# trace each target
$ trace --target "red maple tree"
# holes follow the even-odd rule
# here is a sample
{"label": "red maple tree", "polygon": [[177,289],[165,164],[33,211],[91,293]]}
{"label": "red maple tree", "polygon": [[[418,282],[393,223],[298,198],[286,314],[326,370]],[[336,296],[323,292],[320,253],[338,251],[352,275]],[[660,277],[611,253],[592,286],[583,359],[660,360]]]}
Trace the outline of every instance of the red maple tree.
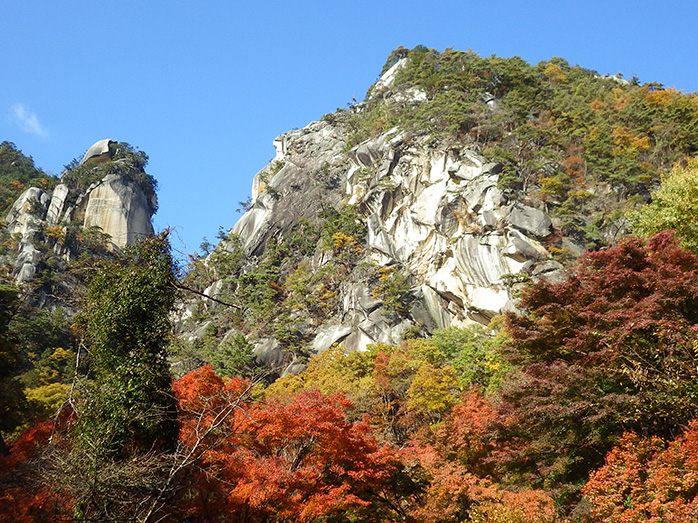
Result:
{"label": "red maple tree", "polygon": [[673,234],[667,230],[647,240],[628,238],[607,250],[587,253],[564,282],[538,282],[524,293],[520,305],[526,314],[508,316],[508,331],[512,339],[509,356],[522,370],[517,378],[511,377],[503,394],[501,438],[511,442],[509,466],[526,474],[532,471],[553,482],[574,482],[585,479],[589,471],[601,465],[606,454],[624,431],[631,430],[648,435],[669,436],[692,419],[698,406],[698,357],[695,352],[698,330],[698,256],[680,247]]}
{"label": "red maple tree", "polygon": [[232,380],[225,383],[207,366],[186,376],[174,385],[181,407],[181,436],[184,446],[192,449],[197,446],[198,459],[193,460],[189,473],[194,478],[180,503],[187,514],[222,514],[235,515],[237,521],[309,521],[340,514],[361,514],[364,521],[381,521],[400,508],[392,500],[391,484],[402,466],[391,447],[380,445],[372,435],[367,421],[349,421],[346,416],[351,403],[341,394],[323,395],[316,390],[303,391],[288,401],[275,400],[241,401],[240,399],[249,389],[243,380]]}

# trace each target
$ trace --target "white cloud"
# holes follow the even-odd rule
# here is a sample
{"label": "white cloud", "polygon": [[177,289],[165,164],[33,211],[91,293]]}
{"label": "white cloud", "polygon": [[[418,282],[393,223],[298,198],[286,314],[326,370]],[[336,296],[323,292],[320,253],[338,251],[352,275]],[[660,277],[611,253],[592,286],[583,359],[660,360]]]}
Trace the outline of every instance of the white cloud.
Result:
{"label": "white cloud", "polygon": [[14,117],[16,122],[23,131],[42,137],[47,137],[49,133],[40,123],[36,114],[20,103],[16,103],[13,108]]}

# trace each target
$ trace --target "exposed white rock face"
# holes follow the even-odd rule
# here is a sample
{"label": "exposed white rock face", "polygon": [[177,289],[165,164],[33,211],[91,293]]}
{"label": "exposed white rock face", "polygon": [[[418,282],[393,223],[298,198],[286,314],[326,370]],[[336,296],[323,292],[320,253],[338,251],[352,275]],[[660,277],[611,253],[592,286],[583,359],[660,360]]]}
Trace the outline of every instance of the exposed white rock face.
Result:
{"label": "exposed white rock face", "polygon": [[[368,211],[369,246],[405,266],[425,285],[446,300],[444,307],[451,315],[483,321],[512,306],[508,290],[502,282],[502,276],[519,272],[527,261],[546,260],[548,253],[538,240],[552,234],[551,221],[539,210],[517,205],[507,205],[497,186],[497,166],[488,163],[475,152],[467,149],[446,151],[427,148],[418,143],[409,147],[393,148],[385,136],[356,147],[355,160],[366,164],[360,154],[363,150],[373,164],[385,159],[385,165],[394,165],[378,173],[382,177],[363,199]],[[363,192],[350,187],[348,191],[358,203]]]}
{"label": "exposed white rock face", "polygon": [[[334,316],[321,323],[304,327],[310,334],[309,350],[321,352],[337,342],[351,350],[362,350],[372,343],[398,343],[406,328],[417,328],[425,333],[452,325],[487,322],[495,315],[515,308],[505,276],[524,272],[550,278],[560,273],[561,265],[548,263],[550,256],[544,244],[554,231],[550,219],[541,210],[508,200],[497,187],[501,165],[487,162],[474,147],[443,145],[427,136],[414,137],[395,129],[346,151],[346,130],[339,124],[320,121],[275,138],[276,159],[254,176],[251,206],[230,232],[240,236],[252,263],[264,251],[269,236],[283,234],[302,218],[313,222],[322,208],[356,205],[368,229],[363,255],[377,267],[384,265],[397,268],[411,276],[410,311],[401,315],[386,310],[382,301],[372,293],[372,285],[355,271],[339,288],[341,306]],[[257,359],[276,366],[279,373],[291,372],[296,364],[283,358],[283,346],[271,337],[255,342]],[[318,270],[333,257],[319,248],[310,263],[311,270]],[[386,87],[402,65],[399,61],[376,85],[375,89]]]}
{"label": "exposed white rock face", "polygon": [[[321,202],[317,197],[329,198],[318,177],[320,170],[339,159],[344,143],[330,123],[319,121],[310,124],[302,129],[283,134],[273,141],[278,151],[284,151],[278,157],[284,159],[274,161],[255,175],[252,188],[252,205],[233,228],[232,232],[242,237],[246,248],[253,252],[257,252],[264,242],[273,226],[282,228],[292,226],[301,217],[306,216],[311,209],[318,209]],[[300,194],[308,201],[300,209],[288,204],[290,195],[293,202]],[[338,202],[342,195],[329,196]]]}
{"label": "exposed white rock face", "polygon": [[272,142],[276,152],[275,157],[272,161],[283,161],[285,155],[286,149],[286,135],[281,135]]}
{"label": "exposed white rock face", "polygon": [[403,58],[398,61],[386,71],[376,83],[373,90],[379,91],[387,89],[391,87],[399,70],[406,66],[407,62],[407,58]]}
{"label": "exposed white rock face", "polygon": [[23,192],[10,209],[6,218],[8,225],[7,231],[11,234],[15,234],[19,233],[24,236],[36,231],[49,206],[51,196],[40,188],[32,187]]}
{"label": "exposed white rock face", "polygon": [[518,204],[512,204],[508,209],[504,219],[511,225],[525,232],[533,235],[537,237],[542,238],[549,236],[552,232],[552,223],[549,217],[542,212],[534,208]]}
{"label": "exposed white rock face", "polygon": [[60,223],[65,211],[65,205],[69,192],[69,188],[63,184],[59,184],[54,189],[52,193],[49,208],[46,215],[46,221],[48,225],[54,226]]}
{"label": "exposed white rock face", "polygon": [[117,175],[109,175],[102,180],[92,185],[88,190],[84,198],[78,203],[74,216],[86,227],[99,226],[103,232],[110,235],[112,243],[119,247],[134,244],[140,236],[153,234],[153,229],[151,221],[151,205],[143,192],[136,183]]}
{"label": "exposed white rock face", "polygon": [[5,219],[8,224],[7,232],[12,235],[19,235],[17,254],[13,262],[15,278],[18,284],[30,281],[36,273],[36,266],[40,259],[40,253],[35,246],[39,236],[43,219],[50,204],[50,195],[38,188],[28,188],[13,205]]}
{"label": "exposed white rock face", "polygon": [[110,146],[116,143],[116,140],[105,139],[97,142],[90,147],[83,157],[79,165],[82,165],[88,162],[94,162],[99,163],[111,159],[111,151]]}

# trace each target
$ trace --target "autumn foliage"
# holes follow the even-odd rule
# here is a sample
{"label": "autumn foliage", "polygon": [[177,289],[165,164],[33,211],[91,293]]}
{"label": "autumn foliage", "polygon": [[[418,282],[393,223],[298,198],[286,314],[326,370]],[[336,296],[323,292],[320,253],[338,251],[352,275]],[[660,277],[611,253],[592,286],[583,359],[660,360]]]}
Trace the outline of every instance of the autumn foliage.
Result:
{"label": "autumn foliage", "polygon": [[39,521],[68,521],[73,500],[62,490],[61,485],[52,485],[41,481],[38,465],[42,454],[56,428],[56,420],[47,420],[27,430],[13,443],[11,455],[0,457],[0,522],[27,523]]}
{"label": "autumn foliage", "polygon": [[421,433],[402,454],[408,462],[418,463],[427,479],[425,492],[419,503],[413,507],[411,514],[416,521],[440,522],[467,521],[542,523],[554,521],[556,514],[553,499],[541,490],[531,489],[509,490],[491,480],[494,472],[489,459],[496,449],[491,434],[491,426],[498,416],[493,407],[480,392],[473,390],[463,396],[462,401],[454,407],[443,423],[433,426],[430,431]]}
{"label": "autumn foliage", "polygon": [[510,357],[521,369],[503,394],[503,412],[509,413],[501,434],[509,440],[523,442],[512,450],[511,464],[520,470],[532,471],[549,480],[578,481],[584,479],[590,470],[602,464],[605,455],[624,431],[632,430],[649,435],[669,437],[693,418],[696,412],[697,357],[695,352],[698,317],[698,257],[680,247],[671,232],[662,232],[647,240],[628,238],[610,249],[586,254],[577,269],[563,282],[539,283],[528,289],[520,303],[527,314],[508,317],[508,331],[512,339]]}
{"label": "autumn foliage", "polygon": [[688,523],[698,520],[698,422],[694,421],[686,431],[674,441],[669,442],[657,437],[644,438],[634,433],[625,433],[618,445],[608,455],[604,466],[593,473],[583,492],[594,506],[594,515],[597,520],[613,523],[631,523],[669,521],[673,523]]}
{"label": "autumn foliage", "polygon": [[[173,382],[178,436],[176,448],[138,454],[137,460],[105,461],[98,472],[133,482],[113,492],[129,492],[128,507],[148,505],[134,521],[241,522],[275,522],[548,523],[563,521],[630,523],[645,521],[690,522],[698,518],[698,445],[697,394],[698,256],[681,248],[672,234],[665,231],[646,240],[629,238],[606,250],[587,254],[564,281],[532,283],[521,299],[522,316],[509,315],[505,334],[489,339],[482,330],[443,330],[428,339],[407,340],[397,346],[376,345],[363,352],[350,353],[337,346],[311,359],[308,370],[265,387],[250,379],[220,377],[210,365],[202,367]],[[36,522],[86,519],[74,508],[86,489],[74,487],[75,476],[61,476],[56,456],[81,457],[72,438],[71,417],[57,423],[49,421],[28,430],[13,442],[10,455],[0,460],[0,521]]]}
{"label": "autumn foliage", "polygon": [[365,421],[350,422],[345,418],[351,403],[341,394],[325,395],[316,390],[304,391],[289,400],[240,401],[248,389],[242,380],[232,380],[225,383],[207,366],[182,378],[175,386],[182,410],[181,438],[185,448],[192,449],[198,446],[199,459],[195,461],[196,477],[183,502],[188,514],[235,514],[239,521],[312,521],[338,514],[364,514],[365,520],[381,520],[379,515],[393,512],[389,485],[400,473],[401,467],[394,450],[377,442]]}

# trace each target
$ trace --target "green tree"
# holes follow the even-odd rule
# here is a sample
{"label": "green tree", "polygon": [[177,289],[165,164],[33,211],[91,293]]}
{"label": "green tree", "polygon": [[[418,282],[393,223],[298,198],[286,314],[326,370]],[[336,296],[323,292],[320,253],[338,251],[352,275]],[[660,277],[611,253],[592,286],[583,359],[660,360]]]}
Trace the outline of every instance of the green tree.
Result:
{"label": "green tree", "polygon": [[[450,327],[435,331],[429,341],[440,351],[444,354],[445,361],[454,367],[458,374],[460,385],[465,388],[476,386],[481,387],[489,392],[497,390],[500,386],[510,368],[498,349],[508,341],[506,335],[502,329],[494,336],[489,335],[484,327],[477,325],[473,325],[464,328]],[[499,321],[493,321],[489,327],[497,331]]]}
{"label": "green tree", "polygon": [[34,165],[33,159],[24,155],[14,143],[3,141],[0,145],[0,216],[4,217],[11,206],[24,190],[29,187],[40,187],[44,189],[51,189],[57,182],[57,177],[45,173]]}
{"label": "green tree", "polygon": [[215,365],[218,374],[222,376],[233,377],[233,376],[250,377],[254,375],[255,369],[255,360],[256,356],[253,352],[253,346],[242,333],[236,333],[227,340],[219,344],[215,349],[208,351],[208,360]]}
{"label": "green tree", "polygon": [[176,295],[174,267],[166,232],[146,239],[134,248],[128,249],[120,261],[101,265],[91,284],[78,322],[90,355],[95,378],[85,398],[90,407],[89,415],[80,420],[80,436],[90,445],[106,455],[128,455],[132,450],[156,447],[172,448],[177,431],[174,424],[175,410],[170,389],[171,378],[165,352],[171,333],[170,314]]}
{"label": "green tree", "polygon": [[661,187],[652,194],[652,203],[631,215],[635,231],[643,236],[649,236],[666,229],[673,229],[684,246],[694,252],[698,251],[698,157],[687,160],[685,167],[678,165],[667,175],[663,177]]}
{"label": "green tree", "polygon": [[26,408],[26,400],[20,383],[17,378],[19,371],[19,365],[16,348],[6,340],[5,336],[9,322],[16,310],[17,304],[17,292],[15,288],[6,284],[0,284],[0,455],[5,455],[9,451],[3,436],[14,429],[21,423],[22,414]]}
{"label": "green tree", "polygon": [[168,457],[175,450],[177,437],[176,404],[171,389],[171,378],[165,350],[171,335],[170,313],[176,297],[174,284],[175,272],[167,236],[166,232],[144,240],[135,247],[127,249],[123,257],[109,264],[103,263],[92,281],[77,323],[87,349],[94,380],[82,380],[79,399],[75,404],[76,416],[74,458],[67,476],[73,480],[70,487],[76,500],[75,511],[78,518],[104,520],[118,516],[130,521],[139,519],[133,515],[143,510],[143,500],[157,500]]}

